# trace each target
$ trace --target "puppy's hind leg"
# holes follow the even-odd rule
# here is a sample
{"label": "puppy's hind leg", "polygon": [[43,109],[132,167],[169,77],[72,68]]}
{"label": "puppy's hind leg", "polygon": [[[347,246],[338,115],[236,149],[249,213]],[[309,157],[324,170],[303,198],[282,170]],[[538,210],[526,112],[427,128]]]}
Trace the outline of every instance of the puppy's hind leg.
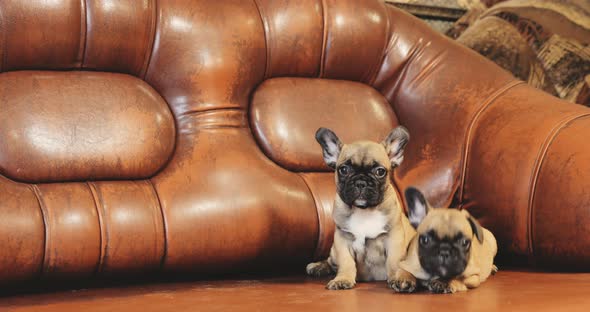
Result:
{"label": "puppy's hind leg", "polygon": [[499,270],[497,266],[496,265],[492,265],[491,274],[491,275],[495,275]]}
{"label": "puppy's hind leg", "polygon": [[337,269],[337,267],[334,261],[335,253],[335,249],[333,245],[330,251],[330,256],[326,260],[310,263],[307,265],[306,270],[307,275],[317,277],[323,277],[335,274]]}
{"label": "puppy's hind leg", "polygon": [[309,263],[306,268],[306,273],[310,276],[318,277],[322,277],[334,274],[335,272],[332,267],[329,263],[329,259],[317,262]]}
{"label": "puppy's hind leg", "polygon": [[479,275],[471,275],[463,280],[464,285],[468,288],[470,289],[475,288],[479,286],[481,282],[480,277]]}

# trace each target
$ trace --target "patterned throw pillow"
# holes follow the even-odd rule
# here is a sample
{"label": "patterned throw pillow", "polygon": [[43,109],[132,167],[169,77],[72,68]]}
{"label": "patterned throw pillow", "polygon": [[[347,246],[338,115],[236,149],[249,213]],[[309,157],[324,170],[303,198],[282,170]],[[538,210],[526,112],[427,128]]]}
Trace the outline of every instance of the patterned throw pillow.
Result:
{"label": "patterned throw pillow", "polygon": [[590,0],[511,0],[499,3],[487,10],[476,8],[470,11],[458,21],[446,34],[495,62],[521,79],[534,86],[568,101],[590,106]]}

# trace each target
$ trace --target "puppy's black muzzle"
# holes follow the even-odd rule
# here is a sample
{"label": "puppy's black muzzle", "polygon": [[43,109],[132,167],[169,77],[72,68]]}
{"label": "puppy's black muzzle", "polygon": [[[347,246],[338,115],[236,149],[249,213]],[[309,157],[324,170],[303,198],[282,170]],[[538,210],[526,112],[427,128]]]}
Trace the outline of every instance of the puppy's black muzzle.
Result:
{"label": "puppy's black muzzle", "polygon": [[450,243],[442,242],[437,246],[429,250],[421,249],[420,261],[424,269],[431,274],[439,277],[442,279],[449,279],[461,274],[464,270],[466,266],[467,255],[460,250],[454,248]]}
{"label": "puppy's black muzzle", "polygon": [[370,177],[364,174],[359,174],[350,178],[345,181],[340,181],[344,186],[338,190],[342,199],[346,204],[357,207],[362,209],[379,205],[383,198],[382,190],[380,185]]}

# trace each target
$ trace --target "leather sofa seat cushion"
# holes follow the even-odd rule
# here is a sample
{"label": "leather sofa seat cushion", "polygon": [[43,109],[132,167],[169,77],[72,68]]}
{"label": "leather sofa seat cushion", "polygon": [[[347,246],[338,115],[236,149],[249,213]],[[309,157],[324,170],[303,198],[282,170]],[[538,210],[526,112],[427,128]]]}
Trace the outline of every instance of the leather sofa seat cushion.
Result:
{"label": "leather sofa seat cushion", "polygon": [[149,177],[156,173],[170,158],[175,145],[175,123],[169,108],[163,98],[146,83],[132,76],[110,73],[18,71],[0,74],[0,174],[12,179],[27,182],[57,182],[99,179],[135,179]]}

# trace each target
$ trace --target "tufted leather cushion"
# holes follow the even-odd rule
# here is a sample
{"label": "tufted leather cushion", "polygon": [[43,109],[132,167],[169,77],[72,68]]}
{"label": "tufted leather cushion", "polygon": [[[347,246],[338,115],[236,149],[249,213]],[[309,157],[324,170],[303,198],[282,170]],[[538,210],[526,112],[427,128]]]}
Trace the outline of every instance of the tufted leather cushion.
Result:
{"label": "tufted leather cushion", "polygon": [[148,84],[134,77],[119,74],[80,72],[42,72],[21,71],[0,74],[0,99],[2,106],[0,113],[0,173],[15,180],[30,182],[62,182],[76,180],[107,179],[137,179],[151,176],[166,163],[171,156],[175,142],[175,127],[174,120],[166,103]]}
{"label": "tufted leather cushion", "polygon": [[[578,175],[590,153],[588,141],[575,135],[588,127],[587,108],[571,106],[514,80],[510,74],[473,52],[435,33],[419,20],[377,0],[215,0],[83,1],[73,0],[0,0],[0,137],[0,245],[0,282],[105,276],[119,277],[125,273],[190,272],[213,274],[222,272],[295,268],[312,259],[327,256],[334,227],[330,217],[335,190],[332,173],[325,171],[312,135],[319,126],[333,126],[347,141],[359,136],[377,139],[399,123],[407,127],[412,135],[403,165],[396,170],[394,182],[400,190],[411,185],[420,187],[435,205],[453,204],[468,209],[497,234],[501,254],[522,256],[554,268],[564,263],[588,269],[590,230],[577,222],[589,217],[586,203],[590,202],[586,179]],[[26,136],[39,125],[45,130]]]}
{"label": "tufted leather cushion", "polygon": [[361,83],[340,80],[297,78],[273,78],[265,81],[254,93],[250,109],[251,126],[260,146],[271,159],[281,166],[294,171],[329,171],[323,160],[321,151],[315,139],[316,125],[322,125],[335,131],[343,142],[350,142],[355,140],[368,139],[381,142],[398,123],[391,107],[385,98],[373,88]]}

